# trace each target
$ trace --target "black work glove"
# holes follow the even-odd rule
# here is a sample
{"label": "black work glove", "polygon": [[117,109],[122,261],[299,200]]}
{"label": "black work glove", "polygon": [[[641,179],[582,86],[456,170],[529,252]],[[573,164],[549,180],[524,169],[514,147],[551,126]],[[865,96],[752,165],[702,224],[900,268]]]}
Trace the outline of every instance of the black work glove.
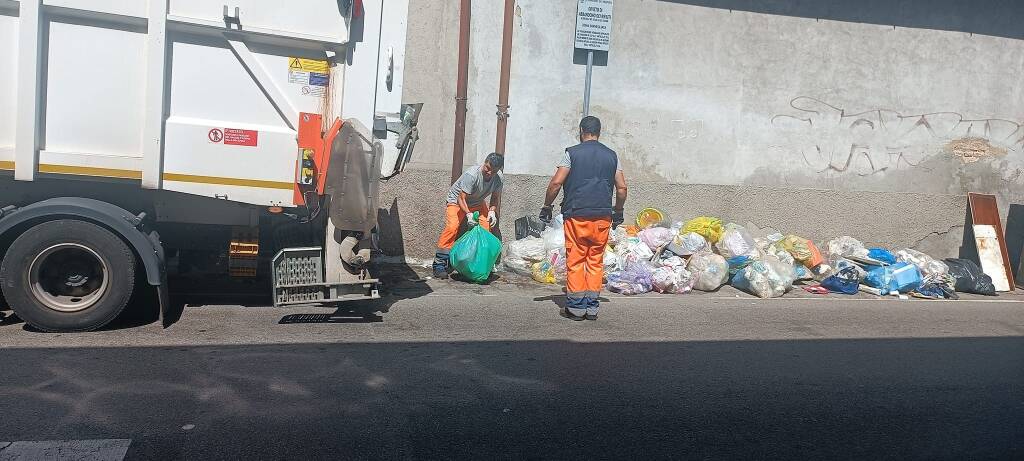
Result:
{"label": "black work glove", "polygon": [[623,210],[613,210],[612,217],[612,227],[613,229],[624,223],[624,214]]}
{"label": "black work glove", "polygon": [[552,206],[546,206],[541,208],[539,216],[539,219],[546,224],[550,223],[552,219]]}

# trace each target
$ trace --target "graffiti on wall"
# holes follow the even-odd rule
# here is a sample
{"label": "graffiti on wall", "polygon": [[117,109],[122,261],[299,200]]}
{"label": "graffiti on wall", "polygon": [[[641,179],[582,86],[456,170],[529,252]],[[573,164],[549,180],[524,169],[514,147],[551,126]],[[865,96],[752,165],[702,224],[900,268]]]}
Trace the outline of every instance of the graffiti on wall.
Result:
{"label": "graffiti on wall", "polygon": [[1024,124],[1016,121],[996,118],[972,119],[956,112],[909,113],[886,109],[875,109],[855,113],[817,98],[802,96],[790,101],[790,112],[773,115],[770,123],[789,139],[786,144],[799,154],[807,167],[819,173],[848,173],[868,176],[896,169],[918,168],[927,158],[937,155],[952,155],[967,163],[990,157],[1024,150]]}

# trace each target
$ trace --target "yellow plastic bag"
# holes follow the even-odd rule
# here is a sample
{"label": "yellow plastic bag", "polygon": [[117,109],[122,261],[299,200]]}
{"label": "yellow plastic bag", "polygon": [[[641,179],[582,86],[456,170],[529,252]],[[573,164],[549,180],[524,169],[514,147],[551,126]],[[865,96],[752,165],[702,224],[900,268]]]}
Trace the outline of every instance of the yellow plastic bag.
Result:
{"label": "yellow plastic bag", "polygon": [[712,244],[718,243],[724,231],[722,221],[718,218],[702,216],[688,221],[680,231],[680,235],[690,232],[699,234]]}
{"label": "yellow plastic bag", "polygon": [[782,247],[793,256],[795,260],[801,263],[807,268],[811,269],[824,262],[824,259],[819,250],[814,243],[809,240],[794,235],[790,235],[780,242]]}
{"label": "yellow plastic bag", "polygon": [[546,261],[533,264],[532,269],[532,276],[534,280],[540,283],[551,284],[555,284],[556,280],[553,268],[549,262]]}

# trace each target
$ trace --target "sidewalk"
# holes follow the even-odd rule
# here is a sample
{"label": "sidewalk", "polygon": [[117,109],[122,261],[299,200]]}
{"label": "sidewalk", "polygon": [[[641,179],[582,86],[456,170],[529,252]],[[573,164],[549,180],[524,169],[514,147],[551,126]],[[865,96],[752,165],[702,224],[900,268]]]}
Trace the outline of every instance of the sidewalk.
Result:
{"label": "sidewalk", "polygon": [[[436,292],[476,293],[485,296],[499,296],[506,293],[522,294],[526,292],[552,296],[564,295],[564,285],[539,283],[528,277],[509,272],[496,273],[496,279],[485,285],[474,284],[453,279],[445,280],[432,279],[429,268],[409,266],[403,266],[400,275],[396,270],[397,266],[384,266],[383,280],[387,282],[386,287],[387,292],[400,294],[408,290],[414,280],[422,280]],[[711,299],[731,299],[735,298],[769,302],[803,299],[833,299],[867,301],[934,302],[944,303],[969,301],[992,302],[1024,302],[1024,290],[1018,290],[993,297],[959,292],[960,300],[930,300],[914,298],[903,300],[893,296],[877,296],[862,292],[852,295],[832,293],[825,295],[817,295],[806,292],[799,284],[781,298],[762,299],[737,289],[727,284],[713,292],[693,291],[680,295],[651,292],[635,296],[626,296],[604,290],[601,296],[606,298],[643,299],[673,299],[688,300]]]}

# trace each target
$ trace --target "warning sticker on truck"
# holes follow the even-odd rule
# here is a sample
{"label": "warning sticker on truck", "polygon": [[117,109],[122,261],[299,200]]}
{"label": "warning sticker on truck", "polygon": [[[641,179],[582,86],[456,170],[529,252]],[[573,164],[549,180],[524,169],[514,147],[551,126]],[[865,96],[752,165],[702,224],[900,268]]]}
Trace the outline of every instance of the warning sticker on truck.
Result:
{"label": "warning sticker on truck", "polygon": [[329,67],[326,60],[319,60],[291,57],[289,60],[289,70],[295,70],[307,72],[327,73]]}
{"label": "warning sticker on truck", "polygon": [[289,68],[288,79],[289,83],[300,86],[301,94],[316,97],[323,97],[329,84],[329,65],[327,61],[323,60],[319,60],[291,57],[289,60]]}
{"label": "warning sticker on truck", "polygon": [[256,147],[258,144],[258,131],[254,130],[250,130],[229,128],[214,128],[208,131],[208,140],[212,143],[221,143],[225,145]]}

